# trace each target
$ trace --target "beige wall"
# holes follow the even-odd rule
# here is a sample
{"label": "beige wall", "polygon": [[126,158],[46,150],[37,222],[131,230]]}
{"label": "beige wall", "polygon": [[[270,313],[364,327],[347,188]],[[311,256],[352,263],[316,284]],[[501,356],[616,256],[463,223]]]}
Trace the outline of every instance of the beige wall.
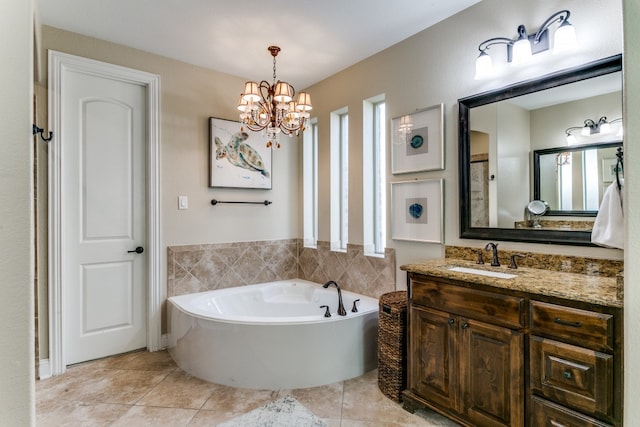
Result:
{"label": "beige wall", "polygon": [[[383,93],[386,98],[388,118],[397,117],[415,110],[444,102],[445,116],[445,170],[395,175],[388,169],[389,181],[400,181],[418,178],[444,178],[445,244],[481,247],[486,241],[459,239],[457,155],[457,99],[474,94],[616,54],[622,51],[621,0],[567,0],[560,2],[533,2],[526,0],[485,0],[458,14],[309,88],[315,106],[313,113],[318,118],[320,147],[319,204],[323,209],[319,214],[319,240],[329,240],[329,138],[328,125],[330,112],[345,106],[349,107],[350,174],[349,193],[359,196],[349,199],[349,243],[361,244],[363,239],[361,162],[362,154],[362,100]],[[553,13],[564,8],[571,10],[571,22],[576,29],[580,45],[577,50],[563,56],[546,53],[535,56],[532,64],[525,67],[510,66],[500,77],[485,81],[475,81],[473,77],[478,44],[485,39],[498,36],[515,36],[517,26],[524,23],[532,32]],[[501,247],[509,249],[621,259],[622,251],[611,249],[501,242]],[[397,265],[443,256],[443,245],[393,241],[389,236],[388,245],[396,249]],[[502,45],[491,48],[496,66],[507,58]],[[397,270],[397,286],[404,287],[405,273]]]}
{"label": "beige wall", "polygon": [[[273,151],[272,190],[213,189],[208,187],[208,117],[212,117],[234,120],[238,118],[235,103],[246,79],[191,65],[164,57],[50,27],[44,26],[42,30],[42,48],[43,78],[36,91],[42,116],[46,118],[47,49],[55,50],[160,75],[161,96],[160,165],[162,255],[161,260],[163,293],[166,289],[166,258],[165,251],[167,246],[289,239],[297,237],[298,221],[297,167],[298,147],[296,139],[282,138],[282,148]],[[41,358],[48,358],[47,290],[46,271],[41,267],[39,293],[39,326]],[[256,205],[210,205],[212,198],[223,200],[273,201],[270,206]],[[46,147],[40,146],[41,163],[38,173],[38,186],[46,192]],[[45,220],[39,238],[39,260],[41,266],[45,265],[47,256]],[[186,195],[189,199],[189,210],[178,210],[178,195]],[[47,201],[43,197],[39,202],[39,213],[47,213]],[[271,72],[269,56],[265,53],[265,77]]]}
{"label": "beige wall", "polygon": [[640,19],[640,3],[636,0],[624,0],[624,36],[625,44],[623,72],[624,76],[624,104],[623,111],[625,119],[625,164],[633,166],[625,168],[625,214],[626,222],[625,279],[625,319],[625,347],[624,376],[625,385],[624,420],[626,426],[636,425],[640,419],[640,407],[637,403],[637,397],[640,393],[640,309],[640,262],[640,191],[640,168],[636,167],[640,158],[640,50],[637,45],[640,38],[640,27],[637,23]]}
{"label": "beige wall", "polygon": [[32,117],[33,6],[32,1],[4,2],[0,16],[0,38],[3,42],[0,48],[0,62],[3,66],[0,71],[0,272],[2,287],[2,297],[0,303],[0,413],[2,425],[25,426],[34,424],[34,323],[33,296],[33,233],[32,208],[33,186],[31,161],[33,142],[30,132]]}
{"label": "beige wall", "polygon": [[[283,138],[282,149],[273,152],[273,190],[208,189],[208,120],[210,116],[233,120],[239,119],[235,105],[245,79],[191,65],[160,56],[45,26],[42,31],[43,55],[51,49],[158,74],[161,80],[161,167],[162,229],[164,246],[171,245],[293,238],[297,236],[297,212],[290,206],[297,206],[297,145],[294,140]],[[239,200],[272,200],[273,204],[268,207],[250,207],[210,206],[211,198]],[[180,211],[176,208],[178,195],[189,196],[189,209]],[[265,53],[265,74],[270,73],[269,59]],[[46,58],[42,58],[46,68]]]}

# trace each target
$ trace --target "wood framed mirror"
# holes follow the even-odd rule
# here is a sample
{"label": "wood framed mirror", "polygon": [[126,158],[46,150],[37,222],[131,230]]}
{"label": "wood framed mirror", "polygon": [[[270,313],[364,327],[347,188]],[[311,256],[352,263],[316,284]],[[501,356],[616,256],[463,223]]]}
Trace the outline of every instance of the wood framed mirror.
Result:
{"label": "wood framed mirror", "polygon": [[[459,166],[460,238],[517,241],[577,245],[591,245],[591,230],[582,228],[518,228],[518,222],[525,219],[525,207],[534,197],[534,179],[533,152],[537,149],[556,147],[566,144],[563,131],[554,131],[553,138],[547,137],[542,144],[534,141],[542,126],[537,126],[532,111],[539,113],[546,109],[546,117],[558,117],[557,111],[568,110],[569,102],[581,102],[587,107],[569,109],[580,115],[581,121],[589,115],[600,114],[599,110],[602,106],[599,96],[613,97],[614,115],[622,112],[622,55],[616,55],[583,65],[512,85],[499,89],[459,99]],[[479,140],[479,145],[484,144],[489,148],[483,153],[472,147],[472,140]],[[497,136],[499,127],[508,128],[508,137]],[[576,125],[575,119],[568,122],[565,118],[564,129]],[[598,98],[591,105],[583,103],[592,97]],[[498,199],[504,200],[505,205],[498,205]],[[498,140],[505,141],[505,145],[498,145]],[[600,89],[601,83],[609,88]],[[525,125],[520,127],[515,126],[519,122]]]}

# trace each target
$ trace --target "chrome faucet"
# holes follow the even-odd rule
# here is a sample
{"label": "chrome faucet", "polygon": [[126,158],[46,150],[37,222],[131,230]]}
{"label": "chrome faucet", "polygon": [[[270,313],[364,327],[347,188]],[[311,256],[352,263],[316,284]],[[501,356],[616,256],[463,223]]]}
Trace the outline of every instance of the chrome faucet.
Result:
{"label": "chrome faucet", "polygon": [[499,245],[492,242],[491,242],[486,245],[484,249],[487,250],[491,249],[492,251],[492,259],[491,266],[500,266],[499,260],[498,257],[498,251],[497,246]]}
{"label": "chrome faucet", "polygon": [[337,289],[338,295],[338,312],[337,310],[338,315],[342,316],[346,316],[346,311],[344,307],[341,292],[341,290],[338,284],[334,281],[327,281],[323,286],[323,288],[327,288],[331,285],[335,285]]}

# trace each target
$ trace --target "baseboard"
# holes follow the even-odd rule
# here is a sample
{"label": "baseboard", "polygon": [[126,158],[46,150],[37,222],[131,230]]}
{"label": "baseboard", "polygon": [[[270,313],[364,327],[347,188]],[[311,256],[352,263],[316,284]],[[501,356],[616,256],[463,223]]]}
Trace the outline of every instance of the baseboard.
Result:
{"label": "baseboard", "polygon": [[40,359],[39,364],[38,375],[38,379],[42,380],[48,378],[52,376],[51,372],[51,368],[50,364],[49,359]]}
{"label": "baseboard", "polygon": [[[38,378],[40,380],[49,378],[52,376],[51,367],[49,359],[40,359],[39,363],[38,372]],[[168,348],[168,334],[162,334],[160,341],[160,348],[157,350],[164,350]]]}
{"label": "baseboard", "polygon": [[160,350],[163,350],[168,348],[168,334],[163,334],[161,335],[160,344]]}

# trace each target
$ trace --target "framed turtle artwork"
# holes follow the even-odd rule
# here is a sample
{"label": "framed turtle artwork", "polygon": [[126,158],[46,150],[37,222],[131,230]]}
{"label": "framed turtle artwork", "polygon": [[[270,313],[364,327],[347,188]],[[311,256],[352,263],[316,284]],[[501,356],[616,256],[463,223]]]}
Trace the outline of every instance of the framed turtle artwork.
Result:
{"label": "framed turtle artwork", "polygon": [[272,150],[266,146],[266,142],[259,133],[243,130],[239,122],[211,117],[209,117],[209,187],[228,188],[272,189]]}

